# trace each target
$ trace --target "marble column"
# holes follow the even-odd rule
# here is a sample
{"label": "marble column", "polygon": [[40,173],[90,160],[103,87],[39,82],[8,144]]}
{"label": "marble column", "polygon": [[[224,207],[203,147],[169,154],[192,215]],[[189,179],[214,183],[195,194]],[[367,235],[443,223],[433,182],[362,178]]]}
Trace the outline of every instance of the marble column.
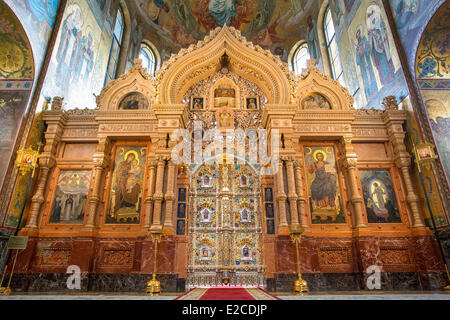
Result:
{"label": "marble column", "polygon": [[387,127],[390,141],[393,147],[395,164],[400,171],[401,172],[406,190],[406,197],[410,210],[410,217],[412,221],[412,226],[415,228],[421,228],[425,227],[424,219],[419,203],[420,200],[414,187],[409,170],[411,165],[411,157],[406,148],[404,143],[405,133],[402,125],[406,119],[406,113],[402,110],[386,110],[383,114],[384,121]]}
{"label": "marble column", "polygon": [[277,197],[276,197],[278,204],[279,221],[278,226],[278,234],[289,234],[289,230],[288,226],[286,208],[286,201],[287,197],[285,193],[284,188],[283,161],[280,161],[278,170],[276,174],[277,188]]}
{"label": "marble column", "polygon": [[411,158],[403,158],[399,157],[396,161],[396,166],[400,169],[405,184],[407,195],[407,201],[409,205],[411,210],[412,216],[413,227],[418,228],[426,227],[424,221],[419,204],[420,200],[414,188],[410,174],[409,170],[411,163]]}
{"label": "marble column", "polygon": [[354,148],[351,142],[351,137],[345,137],[342,139],[343,151],[343,158],[342,163],[345,170],[347,174],[350,191],[350,201],[352,206],[353,212],[354,224],[353,224],[355,228],[362,228],[367,226],[364,222],[362,205],[363,203],[363,199],[360,192],[358,188],[358,179],[356,171],[357,165],[357,156],[354,150]]}
{"label": "marble column", "polygon": [[175,198],[174,189],[174,179],[176,171],[176,166],[170,159],[168,162],[168,171],[167,184],[167,188],[165,196],[166,204],[166,211],[165,215],[164,228],[165,232],[174,233],[173,214],[173,206]]}
{"label": "marble column", "polygon": [[158,159],[155,187],[155,192],[153,198],[154,203],[153,212],[153,218],[152,229],[160,230],[162,227],[162,212],[163,190],[164,179],[165,167],[165,159],[162,155]]}
{"label": "marble column", "polygon": [[306,203],[306,199],[303,192],[303,187],[301,170],[302,166],[303,165],[302,160],[295,160],[294,163],[295,185],[296,183],[297,199],[298,203],[297,205],[300,223],[300,225],[304,228],[310,227],[307,224],[307,220],[305,207]]}
{"label": "marble column", "polygon": [[[45,200],[44,197],[49,173],[56,163],[56,155],[57,147],[60,141],[62,134],[65,120],[65,116],[60,109],[57,111],[48,111],[44,114],[44,118],[48,125],[45,134],[45,139],[46,143],[42,153],[39,158],[39,165],[40,169],[39,178],[35,192],[32,198],[28,220],[25,229],[38,229],[38,220],[40,213],[41,207]],[[55,101],[61,101],[55,98],[54,98]]]}
{"label": "marble column", "polygon": [[106,138],[104,138],[99,141],[97,148],[97,151],[94,155],[94,164],[92,180],[92,186],[93,188],[88,201],[88,217],[84,229],[94,229],[96,225],[96,220],[98,205],[100,201],[101,197],[101,183],[104,175],[104,171],[107,166],[106,156],[109,144],[109,140]]}
{"label": "marble column", "polygon": [[152,223],[153,200],[153,198],[155,190],[156,172],[157,162],[153,160],[149,161],[149,188],[146,199],[145,200],[145,210],[144,208],[145,216],[145,227],[146,229],[150,227]]}
{"label": "marble column", "polygon": [[289,208],[290,206],[291,225],[297,227],[299,226],[299,222],[297,202],[298,197],[297,195],[295,182],[294,165],[293,160],[290,156],[286,162],[287,176],[288,194]]}

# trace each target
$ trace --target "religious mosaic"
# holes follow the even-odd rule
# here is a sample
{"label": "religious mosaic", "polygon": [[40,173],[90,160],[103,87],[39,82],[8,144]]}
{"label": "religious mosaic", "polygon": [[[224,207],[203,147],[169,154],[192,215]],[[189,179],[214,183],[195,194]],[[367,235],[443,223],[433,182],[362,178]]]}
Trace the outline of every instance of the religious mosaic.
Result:
{"label": "religious mosaic", "polygon": [[416,68],[417,78],[435,78],[439,79],[446,78],[450,78],[450,50],[448,45],[450,28],[448,24],[448,17],[450,13],[450,4],[447,2],[441,6],[429,23],[422,36],[417,53],[416,64]]}
{"label": "religious mosaic", "polygon": [[217,200],[213,198],[200,198],[195,200],[193,206],[193,211],[195,215],[195,228],[215,228],[217,225]]}
{"label": "religious mosaic", "polygon": [[171,53],[176,52],[181,48],[185,48],[199,40],[203,39],[212,29],[227,25],[241,31],[248,41],[270,50],[281,58],[286,61],[291,47],[298,41],[297,30],[316,2],[312,0],[299,0],[283,1],[265,0],[251,1],[247,0],[241,1],[209,0],[178,0],[174,1],[164,0],[153,1],[141,0],[134,0],[139,8],[139,12],[145,20],[151,24],[155,34],[164,34],[165,37],[155,37],[154,41],[158,43],[160,47],[164,48],[162,53],[163,57],[169,57]]}
{"label": "religious mosaic", "polygon": [[34,62],[29,41],[20,23],[9,8],[3,3],[0,6],[0,24],[2,27],[0,33],[0,79],[32,79],[34,76]]}
{"label": "religious mosaic", "polygon": [[58,182],[56,186],[55,196],[53,206],[50,217],[50,223],[63,223],[70,224],[83,223],[85,215],[87,203],[90,181],[92,171],[82,170],[78,171],[70,170],[62,170],[59,175]]}
{"label": "religious mosaic", "polygon": [[140,216],[143,200],[144,180],[145,164],[147,153],[147,147],[137,146],[116,146],[115,159],[110,190],[110,195],[109,210],[106,219],[106,223],[113,223],[136,224],[140,224]]}
{"label": "religious mosaic", "polygon": [[306,172],[308,191],[311,219],[313,224],[330,223],[345,223],[345,218],[343,212],[339,186],[334,147],[332,146],[305,146],[304,148],[306,167]]}
{"label": "religious mosaic", "polygon": [[213,233],[206,233],[204,234],[196,234],[194,237],[194,247],[193,249],[194,253],[192,257],[194,266],[213,266],[218,264],[218,242],[217,235]]}
{"label": "religious mosaic", "polygon": [[233,248],[232,259],[235,265],[240,267],[244,267],[248,265],[256,265],[260,264],[260,242],[259,244],[260,239],[259,235],[255,234],[236,234],[233,240]]}
{"label": "religious mosaic", "polygon": [[213,165],[209,166],[203,166],[197,174],[195,178],[194,186],[194,190],[198,192],[204,192],[215,193],[217,190],[217,176],[216,171],[217,167],[216,165]]}
{"label": "religious mosaic", "polygon": [[255,228],[257,224],[257,218],[256,214],[258,209],[256,199],[254,198],[236,198],[233,205],[234,215],[234,227],[239,228],[246,229]]}
{"label": "religious mosaic", "polygon": [[242,165],[236,164],[233,171],[232,190],[237,193],[245,193],[243,194],[253,193],[255,184],[258,177],[251,168],[247,165]]}
{"label": "religious mosaic", "polygon": [[[62,23],[55,45],[42,92],[43,97],[52,97],[57,96],[64,97],[67,109],[82,108],[88,107],[92,109],[96,107],[95,95],[99,94],[105,83],[105,78],[112,40],[111,23],[108,19],[101,21],[99,13],[93,8],[97,8],[99,4],[93,4],[85,0],[70,0],[64,12]],[[87,92],[81,96],[80,92]],[[109,0],[108,6],[112,5]]]}
{"label": "religious mosaic", "polygon": [[394,189],[389,171],[390,170],[359,170],[365,205],[367,214],[368,223],[400,223],[401,221]]}
{"label": "religious mosaic", "polygon": [[148,99],[147,99],[140,93],[130,93],[132,94],[128,94],[125,98],[123,98],[119,105],[118,109],[121,110],[147,110],[149,106],[149,104]]}
{"label": "religious mosaic", "polygon": [[320,94],[315,93],[309,95],[303,99],[301,103],[302,109],[308,110],[309,109],[316,109],[331,110],[331,106],[328,100],[324,96]]}

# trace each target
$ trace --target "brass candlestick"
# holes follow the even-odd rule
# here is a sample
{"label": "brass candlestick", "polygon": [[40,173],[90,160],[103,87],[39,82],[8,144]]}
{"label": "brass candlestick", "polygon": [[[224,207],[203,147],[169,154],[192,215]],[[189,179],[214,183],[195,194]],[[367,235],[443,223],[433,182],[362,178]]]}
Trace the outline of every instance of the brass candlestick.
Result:
{"label": "brass candlestick", "polygon": [[152,280],[150,280],[147,284],[146,289],[146,293],[151,296],[158,295],[161,293],[161,287],[160,283],[156,278],[157,262],[157,258],[158,242],[160,242],[162,233],[162,230],[154,230],[152,231],[151,232],[152,240],[154,244],[154,258],[153,271]]}
{"label": "brass candlestick", "polygon": [[302,279],[302,277],[300,267],[300,263],[299,250],[298,246],[301,239],[302,234],[304,230],[301,226],[297,225],[298,226],[291,226],[290,229],[290,235],[291,239],[295,244],[296,248],[297,270],[298,278],[294,283],[294,291],[298,294],[302,295],[307,292],[309,291],[306,281]]}

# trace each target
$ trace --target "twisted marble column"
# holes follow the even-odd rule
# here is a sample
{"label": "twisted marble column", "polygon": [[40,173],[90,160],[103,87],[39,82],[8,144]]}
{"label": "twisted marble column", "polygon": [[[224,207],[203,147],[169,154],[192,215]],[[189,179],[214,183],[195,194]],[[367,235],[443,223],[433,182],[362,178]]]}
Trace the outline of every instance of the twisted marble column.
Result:
{"label": "twisted marble column", "polygon": [[166,210],[165,217],[164,226],[166,230],[175,228],[174,227],[173,220],[173,206],[175,198],[174,189],[174,182],[176,165],[170,160],[168,162],[168,172],[167,185],[167,189],[164,199],[165,197],[166,203]]}
{"label": "twisted marble column", "polygon": [[425,227],[424,219],[419,203],[419,198],[413,184],[409,170],[411,163],[411,156],[407,151],[405,143],[404,145],[405,134],[402,125],[406,118],[405,113],[401,110],[386,110],[383,115],[385,123],[388,129],[389,139],[393,146],[395,164],[402,174],[407,195],[406,196],[410,211],[410,216],[412,220],[412,226],[415,228],[420,228]]}
{"label": "twisted marble column", "polygon": [[295,181],[294,166],[292,158],[289,158],[286,162],[287,175],[288,193],[288,198],[290,207],[291,225],[292,225],[296,227],[299,225],[299,221],[297,203],[297,195]]}
{"label": "twisted marble column", "polygon": [[357,156],[354,150],[354,148],[351,142],[351,137],[346,137],[342,139],[342,143],[344,148],[343,155],[343,160],[342,164],[347,173],[350,190],[350,200],[352,207],[354,215],[354,226],[357,228],[361,228],[366,227],[366,224],[364,223],[363,212],[362,208],[363,200],[359,191],[358,186],[358,178],[356,173],[357,163]]}
{"label": "twisted marble column", "polygon": [[302,179],[301,171],[302,165],[302,161],[297,159],[294,163],[295,185],[296,183],[297,199],[298,203],[297,205],[300,222],[300,225],[304,228],[308,227],[307,222],[305,206],[306,204],[306,198],[304,197]]}
{"label": "twisted marble column", "polygon": [[153,160],[152,159],[149,163],[149,188],[146,199],[145,200],[145,210],[144,208],[145,216],[145,228],[149,228],[151,226],[152,222],[153,196],[155,191],[155,187],[156,173],[157,162]]}
{"label": "twisted marble column", "polygon": [[286,202],[287,197],[284,190],[284,182],[283,167],[283,163],[281,160],[279,163],[279,168],[276,174],[277,188],[277,197],[276,197],[278,204],[279,221],[278,225],[279,229],[279,233],[284,233],[285,231],[288,232],[288,226],[286,208],[285,202]]}
{"label": "twisted marble column", "polygon": [[153,212],[153,221],[152,228],[157,229],[162,227],[162,211],[163,189],[164,178],[165,164],[165,159],[161,155],[158,159],[156,178],[155,187],[155,192],[153,196],[154,205]]}

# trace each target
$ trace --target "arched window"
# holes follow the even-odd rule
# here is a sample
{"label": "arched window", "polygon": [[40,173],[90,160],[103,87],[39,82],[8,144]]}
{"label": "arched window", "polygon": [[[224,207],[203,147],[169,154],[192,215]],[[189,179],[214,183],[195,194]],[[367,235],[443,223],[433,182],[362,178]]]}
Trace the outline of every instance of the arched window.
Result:
{"label": "arched window", "polygon": [[310,58],[310,53],[309,55],[308,47],[306,42],[303,42],[296,48],[292,58],[292,65],[295,75],[300,75],[302,72],[302,70],[307,68],[307,62]]}
{"label": "arched window", "polygon": [[124,14],[122,9],[120,5],[117,13],[112,42],[109,59],[107,70],[106,74],[105,85],[111,80],[116,78],[119,59],[123,38],[125,26],[124,19]]}
{"label": "arched window", "polygon": [[139,57],[142,61],[142,66],[147,69],[148,73],[154,76],[156,69],[156,57],[154,52],[150,46],[145,43],[142,43],[141,45]]}
{"label": "arched window", "polygon": [[338,47],[337,45],[335,29],[332,19],[331,11],[329,5],[326,10],[323,28],[325,34],[326,44],[330,65],[333,79],[338,80],[345,87],[345,80],[343,74],[343,70],[341,61]]}

